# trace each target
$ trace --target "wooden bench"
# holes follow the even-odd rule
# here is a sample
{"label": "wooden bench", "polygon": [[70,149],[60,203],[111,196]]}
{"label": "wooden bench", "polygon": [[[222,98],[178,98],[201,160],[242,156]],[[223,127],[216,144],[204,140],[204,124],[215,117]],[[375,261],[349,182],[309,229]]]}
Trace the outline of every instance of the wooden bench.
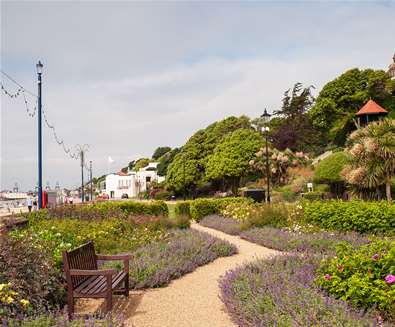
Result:
{"label": "wooden bench", "polygon": [[[71,251],[62,253],[63,259],[64,272],[66,276],[67,284],[67,297],[69,317],[72,318],[74,311],[74,298],[106,298],[106,312],[112,311],[112,297],[113,291],[121,289],[120,286],[124,285],[123,289],[119,290],[127,297],[129,294],[129,255],[101,255],[95,253],[93,242],[89,242]],[[115,269],[98,269],[98,260],[104,261],[111,260],[122,260],[124,264],[124,270],[119,272]]]}

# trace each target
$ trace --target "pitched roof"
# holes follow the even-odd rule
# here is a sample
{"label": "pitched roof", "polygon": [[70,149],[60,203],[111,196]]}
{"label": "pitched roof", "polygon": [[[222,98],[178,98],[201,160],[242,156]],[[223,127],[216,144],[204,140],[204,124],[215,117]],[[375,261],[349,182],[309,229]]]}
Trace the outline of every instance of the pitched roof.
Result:
{"label": "pitched roof", "polygon": [[379,114],[382,113],[388,113],[388,111],[383,108],[374,101],[372,100],[370,100],[355,114],[358,115]]}

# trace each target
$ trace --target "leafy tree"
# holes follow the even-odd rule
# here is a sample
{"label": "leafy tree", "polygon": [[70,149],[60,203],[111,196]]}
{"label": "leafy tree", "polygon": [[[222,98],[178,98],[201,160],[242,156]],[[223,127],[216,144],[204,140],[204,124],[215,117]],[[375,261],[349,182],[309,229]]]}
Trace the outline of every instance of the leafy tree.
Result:
{"label": "leafy tree", "polygon": [[330,185],[332,194],[333,192],[337,196],[341,196],[345,189],[344,186],[344,179],[341,173],[344,168],[350,161],[350,155],[346,152],[342,151],[340,152],[336,152],[319,162],[315,168],[314,175],[314,181],[318,183],[325,183]]}
{"label": "leafy tree", "polygon": [[395,116],[395,98],[391,95],[395,88],[395,82],[392,81],[387,73],[381,70],[374,70],[370,69],[360,70],[355,68],[347,71],[332,81],[326,84],[320,92],[315,104],[309,112],[314,127],[320,129],[328,141],[333,142],[339,146],[343,146],[348,134],[355,128],[353,121],[355,114],[370,98],[391,112],[391,116]]}
{"label": "leafy tree", "polygon": [[128,168],[130,170],[132,170],[135,164],[135,160],[134,160],[130,162],[129,161]]}
{"label": "leafy tree", "polygon": [[122,169],[121,167],[121,172],[126,173],[128,172],[128,167],[123,167]]}
{"label": "leafy tree", "polygon": [[279,117],[280,121],[276,123],[277,126],[272,133],[272,142],[275,147],[280,150],[290,149],[293,151],[304,151],[313,149],[317,145],[319,144],[319,136],[312,126],[309,115],[307,113],[314,102],[314,99],[311,93],[313,86],[305,87],[304,89],[301,83],[296,83],[292,89],[288,89],[284,94],[282,108],[273,113]]}
{"label": "leafy tree", "polygon": [[144,168],[145,167],[150,163],[150,159],[146,158],[141,158],[137,160],[136,160],[135,164],[133,168],[134,171],[138,171],[140,168]]}
{"label": "leafy tree", "polygon": [[209,157],[206,172],[206,179],[213,180],[224,179],[231,182],[233,194],[236,194],[240,182],[240,178],[246,175],[250,169],[249,162],[254,156],[256,151],[262,146],[263,140],[261,134],[251,129],[238,129],[223,139],[223,141],[215,147],[213,154]]}
{"label": "leafy tree", "polygon": [[158,147],[154,152],[152,156],[152,159],[157,160],[164,155],[164,154],[169,152],[170,150],[171,152],[171,148],[167,146],[163,146],[165,147]]}
{"label": "leafy tree", "polygon": [[179,148],[175,148],[170,151],[166,153],[159,158],[159,163],[157,173],[158,171],[158,175],[162,176],[166,176],[167,174],[167,169],[174,159],[176,155],[180,150]]}
{"label": "leafy tree", "polygon": [[385,186],[386,196],[388,201],[392,201],[391,190],[391,186],[392,180],[395,176],[395,120],[391,119],[384,120],[370,123],[365,127],[354,131],[349,137],[347,143],[351,159],[351,164],[345,167],[342,173],[348,183],[352,186],[354,193],[363,198],[374,198],[377,196],[381,199],[381,186]]}
{"label": "leafy tree", "polygon": [[[205,129],[197,131],[186,143],[176,155],[167,170],[166,181],[167,187],[171,190],[180,193],[185,188],[190,192],[194,192],[198,185],[204,184],[206,167],[209,158],[214,151],[214,149],[227,135],[240,128],[252,128],[249,118],[245,116],[237,117],[232,116],[220,121],[214,123],[210,125]],[[186,177],[184,186],[184,166]]]}

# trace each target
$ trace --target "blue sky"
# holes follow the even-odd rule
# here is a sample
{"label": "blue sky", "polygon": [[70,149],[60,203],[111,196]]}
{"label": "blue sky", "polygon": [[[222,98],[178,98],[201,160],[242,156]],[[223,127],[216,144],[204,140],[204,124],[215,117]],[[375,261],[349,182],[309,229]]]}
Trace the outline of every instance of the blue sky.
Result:
{"label": "blue sky", "polygon": [[[116,2],[3,2],[1,4],[1,68],[13,76],[27,88],[35,91],[35,63],[40,59],[44,64],[44,106],[52,123],[57,127],[58,135],[70,145],[85,143],[91,144],[88,156],[93,162],[96,176],[108,171],[107,157],[111,156],[116,160],[110,170],[117,170],[133,159],[150,155],[158,145],[180,146],[195,131],[227,116],[245,114],[251,117],[259,116],[265,107],[272,111],[280,107],[283,92],[299,81],[307,85],[314,84],[318,90],[327,82],[352,67],[386,69],[395,50],[395,4],[391,2],[209,2],[180,3],[154,2],[150,3]],[[24,189],[33,189],[36,178],[36,120],[27,116],[22,100],[1,96],[1,173],[0,188],[11,188],[16,181]],[[63,186],[79,185],[79,163],[66,157],[61,149],[53,140],[50,130],[44,129],[44,185],[47,180],[53,186],[57,180]],[[14,86],[5,79],[3,83],[12,90]]]}

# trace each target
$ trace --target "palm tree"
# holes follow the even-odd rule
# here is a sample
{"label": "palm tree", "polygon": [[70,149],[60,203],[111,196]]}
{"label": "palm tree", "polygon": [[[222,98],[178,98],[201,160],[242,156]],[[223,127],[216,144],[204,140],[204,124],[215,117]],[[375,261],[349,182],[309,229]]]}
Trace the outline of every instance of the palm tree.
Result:
{"label": "palm tree", "polygon": [[359,196],[365,198],[371,198],[380,193],[380,187],[385,186],[387,200],[391,202],[391,179],[395,177],[395,120],[391,119],[384,119],[384,120],[373,122],[368,125],[353,132],[349,137],[347,141],[348,150],[351,156],[351,164],[345,167],[342,173],[348,183],[352,186],[355,193]]}

